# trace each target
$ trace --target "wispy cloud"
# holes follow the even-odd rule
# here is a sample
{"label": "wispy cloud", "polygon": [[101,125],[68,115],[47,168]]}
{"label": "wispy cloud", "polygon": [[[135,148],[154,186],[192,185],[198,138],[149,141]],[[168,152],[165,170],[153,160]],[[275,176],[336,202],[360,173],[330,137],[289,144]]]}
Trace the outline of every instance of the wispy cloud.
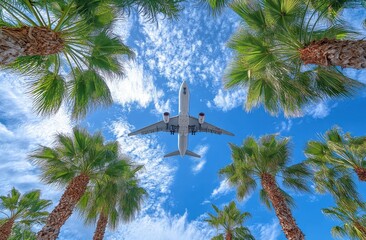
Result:
{"label": "wispy cloud", "polygon": [[194,2],[184,2],[185,8],[180,16],[179,20],[173,21],[166,19],[160,20],[158,26],[153,23],[139,22],[138,26],[143,28],[140,35],[146,39],[136,39],[134,42],[141,53],[140,57],[146,61],[146,67],[150,70],[153,75],[167,78],[165,83],[171,90],[176,91],[183,80],[196,84],[199,83],[213,90],[212,85],[217,86],[221,84],[221,77],[227,62],[230,58],[231,52],[225,45],[230,35],[236,28],[238,23],[237,18],[232,12],[223,15],[213,19],[208,12],[200,7]]}
{"label": "wispy cloud", "polygon": [[8,129],[5,125],[0,122],[0,135],[2,138],[0,140],[1,142],[4,138],[7,139],[8,139],[14,136],[14,133]]}
{"label": "wispy cloud", "polygon": [[219,186],[213,190],[213,192],[211,194],[211,198],[217,198],[217,197],[225,195],[235,190],[235,188],[231,186],[230,185],[227,179],[225,179],[221,181]]}
{"label": "wispy cloud", "polygon": [[331,109],[337,106],[337,104],[335,104],[331,106],[328,105],[330,104],[326,101],[321,101],[321,102],[313,104],[308,105],[304,110],[304,115],[309,115],[313,117],[314,118],[323,118],[327,117],[330,113]]}
{"label": "wispy cloud", "polygon": [[277,219],[273,219],[272,222],[273,223],[263,224],[259,224],[250,227],[253,234],[258,233],[260,233],[255,235],[259,235],[256,239],[259,237],[260,240],[277,240],[280,234],[280,227],[279,223]]}
{"label": "wispy cloud", "polygon": [[209,146],[207,145],[199,145],[201,146],[197,146],[194,151],[195,152],[202,157],[200,158],[195,158],[191,157],[191,159],[193,163],[192,170],[193,174],[196,174],[200,172],[203,168],[206,162],[206,160],[205,156],[209,148]]}
{"label": "wispy cloud", "polygon": [[240,89],[232,91],[224,91],[220,89],[219,89],[217,94],[216,95],[213,100],[213,103],[210,101],[207,102],[207,106],[210,108],[215,107],[220,109],[224,111],[228,111],[239,106],[244,105],[246,98],[247,93],[246,89]]}
{"label": "wispy cloud", "polygon": [[285,132],[289,132],[291,129],[293,125],[293,123],[291,119],[286,119],[288,120],[281,121],[279,125],[276,126],[276,130],[277,130],[279,134],[281,134]]}
{"label": "wispy cloud", "polygon": [[164,213],[158,216],[144,216],[129,224],[125,224],[114,233],[107,234],[106,239],[113,240],[127,239],[132,240],[173,240],[195,240],[210,239],[213,233],[212,229],[208,227],[206,224],[201,221],[188,221],[188,213],[186,212],[182,215],[172,215]]}
{"label": "wispy cloud", "polygon": [[114,102],[121,105],[129,110],[133,107],[136,108],[147,108],[149,104],[153,103],[157,112],[161,113],[165,111],[170,111],[170,100],[163,101],[164,93],[162,90],[157,88],[154,84],[153,77],[149,74],[145,74],[142,64],[139,64],[135,62],[130,62],[126,68],[126,77],[122,79],[113,79],[108,81],[108,85],[111,91]]}

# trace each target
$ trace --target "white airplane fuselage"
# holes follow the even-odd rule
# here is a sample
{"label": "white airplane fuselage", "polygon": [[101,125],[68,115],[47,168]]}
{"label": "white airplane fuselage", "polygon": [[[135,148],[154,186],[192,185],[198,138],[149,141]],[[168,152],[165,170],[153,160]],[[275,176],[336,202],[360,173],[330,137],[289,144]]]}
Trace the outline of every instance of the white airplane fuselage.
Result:
{"label": "white airplane fuselage", "polygon": [[179,152],[181,156],[184,156],[187,150],[188,141],[189,129],[189,99],[190,93],[189,95],[189,90],[185,81],[184,81],[181,86],[179,92],[179,110],[178,121],[179,125],[178,138],[178,146]]}

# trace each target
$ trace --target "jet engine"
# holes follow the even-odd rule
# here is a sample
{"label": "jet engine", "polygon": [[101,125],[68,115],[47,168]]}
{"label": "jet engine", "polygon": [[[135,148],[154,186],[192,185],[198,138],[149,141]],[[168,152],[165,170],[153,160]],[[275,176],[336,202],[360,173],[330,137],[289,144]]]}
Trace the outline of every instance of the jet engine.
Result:
{"label": "jet engine", "polygon": [[200,114],[199,112],[198,120],[199,124],[203,124],[205,120],[205,115],[202,111]]}
{"label": "jet engine", "polygon": [[164,112],[163,115],[163,120],[165,123],[169,123],[169,118],[170,120],[169,116],[170,116],[169,112]]}

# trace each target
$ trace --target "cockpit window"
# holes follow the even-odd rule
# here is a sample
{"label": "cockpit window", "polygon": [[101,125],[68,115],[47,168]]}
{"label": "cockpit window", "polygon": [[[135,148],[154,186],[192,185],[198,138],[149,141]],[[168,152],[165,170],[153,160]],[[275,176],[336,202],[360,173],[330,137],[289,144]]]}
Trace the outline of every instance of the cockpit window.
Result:
{"label": "cockpit window", "polygon": [[183,93],[186,94],[186,87],[183,88]]}

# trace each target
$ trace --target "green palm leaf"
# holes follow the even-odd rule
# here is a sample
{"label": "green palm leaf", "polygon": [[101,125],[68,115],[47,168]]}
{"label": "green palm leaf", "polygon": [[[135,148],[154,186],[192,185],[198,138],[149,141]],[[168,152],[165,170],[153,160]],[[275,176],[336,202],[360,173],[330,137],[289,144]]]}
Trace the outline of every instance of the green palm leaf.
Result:
{"label": "green palm leaf", "polygon": [[59,109],[65,97],[66,93],[66,83],[64,78],[51,72],[49,72],[38,80],[33,82],[31,89],[31,93],[34,97],[34,103],[36,107],[36,111],[41,114],[52,113],[56,113]]}
{"label": "green palm leaf", "polygon": [[70,82],[69,89],[70,87],[70,93],[72,108],[72,116],[75,118],[79,118],[85,116],[89,109],[93,108],[97,106],[106,106],[112,103],[112,98],[108,87],[101,76],[97,72],[92,70],[82,71],[75,70],[75,77],[74,81]]}
{"label": "green palm leaf", "polygon": [[331,232],[334,237],[350,237],[353,239],[361,239],[365,236],[366,230],[366,225],[364,221],[366,214],[365,203],[358,203],[353,201],[349,199],[342,199],[337,202],[337,206],[335,207],[322,209],[322,211],[325,215],[340,221],[344,224],[341,226],[336,226],[331,229]]}
{"label": "green palm leaf", "polygon": [[258,1],[234,1],[229,7],[242,19],[242,23],[237,32],[233,35],[228,43],[228,47],[232,48],[236,53],[225,74],[224,83],[227,88],[244,88],[248,91],[245,103],[247,111],[262,104],[267,112],[275,115],[282,111],[287,116],[301,116],[304,106],[331,97],[337,97],[350,96],[359,90],[364,84],[346,77],[336,67],[304,65],[302,53],[313,41],[325,39],[343,39],[355,35],[355,31],[347,27],[340,21],[335,21],[329,26],[324,19],[324,14],[311,10],[309,6],[298,0],[262,0]]}

